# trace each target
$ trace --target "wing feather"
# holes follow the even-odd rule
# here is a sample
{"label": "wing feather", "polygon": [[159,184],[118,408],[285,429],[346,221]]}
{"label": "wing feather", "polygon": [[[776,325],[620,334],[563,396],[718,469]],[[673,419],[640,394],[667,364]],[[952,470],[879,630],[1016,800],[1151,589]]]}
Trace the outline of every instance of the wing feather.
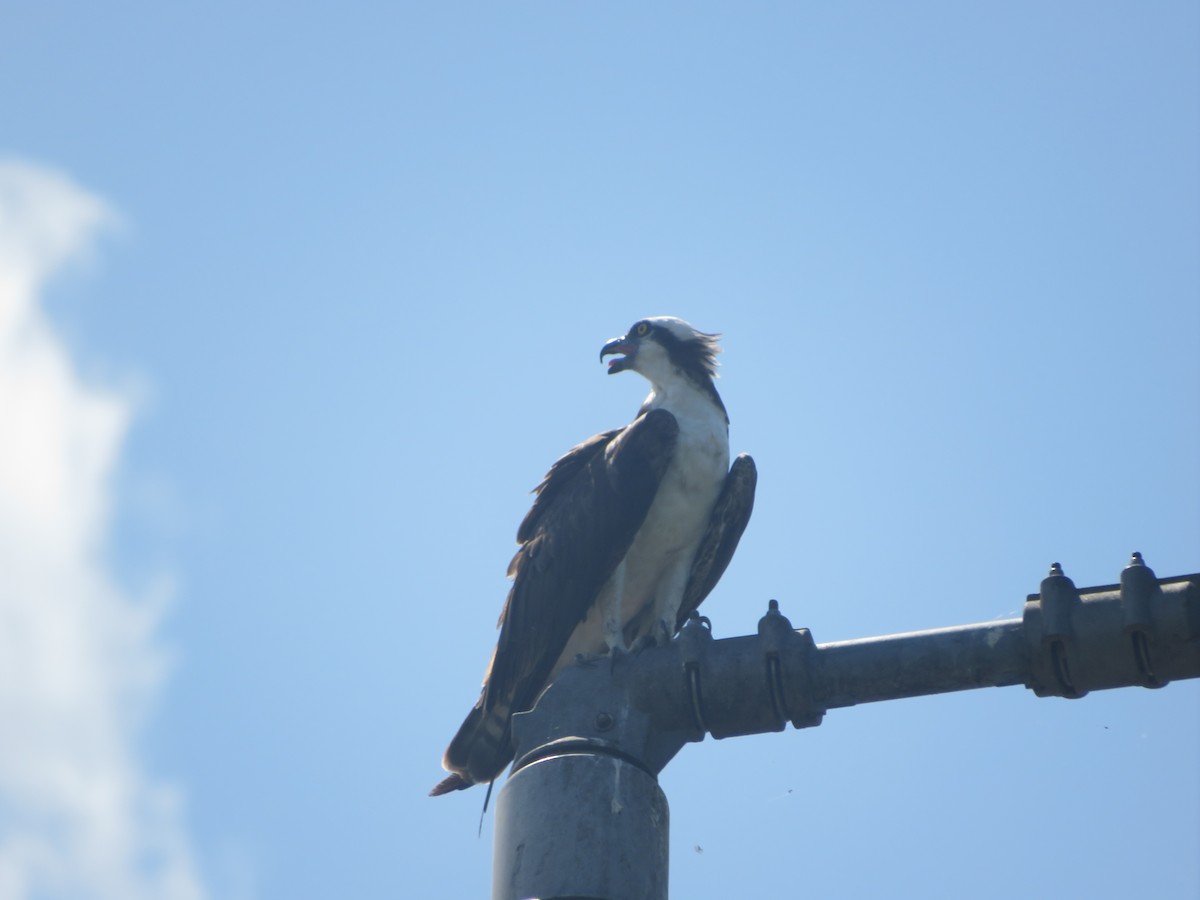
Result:
{"label": "wing feather", "polygon": [[532,538],[542,518],[567,487],[573,483],[576,476],[624,429],[613,429],[594,436],[573,448],[553,463],[543,480],[534,490],[536,497],[533,505],[518,529],[517,542],[522,545]]}
{"label": "wing feather", "polygon": [[479,700],[445,753],[444,766],[462,778],[447,791],[494,779],[512,758],[508,723],[512,713],[530,708],[547,683],[556,662],[574,629],[586,616],[614,569],[627,552],[644,520],[675,450],[679,424],[667,410],[654,410],[623,429],[604,432],[575,447],[556,462],[538,488],[535,503],[518,530],[519,547],[508,569],[513,583],[499,621],[500,634]]}
{"label": "wing feather", "polygon": [[757,478],[756,465],[748,454],[740,454],[734,462],[726,478],[712,512],[707,529],[698,549],[677,619],[676,628],[680,628],[714,588],[730,562],[752,514]]}

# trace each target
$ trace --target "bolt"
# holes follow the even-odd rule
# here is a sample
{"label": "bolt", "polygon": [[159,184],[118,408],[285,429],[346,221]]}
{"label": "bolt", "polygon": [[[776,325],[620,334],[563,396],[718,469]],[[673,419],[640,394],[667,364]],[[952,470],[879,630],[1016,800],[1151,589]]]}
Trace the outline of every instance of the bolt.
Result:
{"label": "bolt", "polygon": [[599,731],[609,731],[614,725],[614,720],[611,714],[606,712],[602,712],[596,715],[595,726]]}

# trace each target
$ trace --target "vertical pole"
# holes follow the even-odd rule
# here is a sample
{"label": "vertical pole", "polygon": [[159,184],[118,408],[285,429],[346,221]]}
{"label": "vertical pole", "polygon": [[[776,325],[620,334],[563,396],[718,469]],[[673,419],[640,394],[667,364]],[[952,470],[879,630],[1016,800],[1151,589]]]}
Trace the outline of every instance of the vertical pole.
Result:
{"label": "vertical pole", "polygon": [[501,790],[496,802],[493,884],[493,900],[548,900],[567,897],[594,900],[667,900],[668,848],[669,821],[667,800],[654,778],[642,769],[614,755],[590,752],[569,752],[536,760],[511,775]]}

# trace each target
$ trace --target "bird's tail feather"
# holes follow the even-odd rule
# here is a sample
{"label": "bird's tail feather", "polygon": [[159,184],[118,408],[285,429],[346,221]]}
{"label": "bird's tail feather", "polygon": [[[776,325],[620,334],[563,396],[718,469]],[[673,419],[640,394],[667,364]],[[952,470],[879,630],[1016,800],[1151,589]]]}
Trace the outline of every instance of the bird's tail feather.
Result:
{"label": "bird's tail feather", "polygon": [[471,787],[475,783],[465,779],[457,773],[453,773],[441,781],[430,790],[429,796],[439,796],[459,790],[461,790]]}
{"label": "bird's tail feather", "polygon": [[469,713],[444,754],[443,765],[451,774],[432,789],[429,796],[438,796],[494,780],[512,759],[513,755],[510,739],[508,705],[498,706],[485,711],[480,702]]}

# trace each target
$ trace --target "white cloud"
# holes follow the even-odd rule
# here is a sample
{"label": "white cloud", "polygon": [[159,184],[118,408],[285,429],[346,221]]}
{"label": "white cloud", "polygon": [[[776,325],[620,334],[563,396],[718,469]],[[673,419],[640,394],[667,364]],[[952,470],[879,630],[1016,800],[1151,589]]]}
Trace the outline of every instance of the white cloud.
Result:
{"label": "white cloud", "polygon": [[0,161],[0,899],[19,900],[47,897],[194,900],[202,897],[176,790],[149,777],[140,767],[134,743],[141,714],[161,686],[165,668],[154,640],[159,604],[125,592],[106,569],[103,554],[111,510],[112,476],[133,409],[132,397],[84,382],[39,306],[40,293],[51,274],[87,250],[96,234],[115,218],[105,204],[58,174],[26,164]]}

